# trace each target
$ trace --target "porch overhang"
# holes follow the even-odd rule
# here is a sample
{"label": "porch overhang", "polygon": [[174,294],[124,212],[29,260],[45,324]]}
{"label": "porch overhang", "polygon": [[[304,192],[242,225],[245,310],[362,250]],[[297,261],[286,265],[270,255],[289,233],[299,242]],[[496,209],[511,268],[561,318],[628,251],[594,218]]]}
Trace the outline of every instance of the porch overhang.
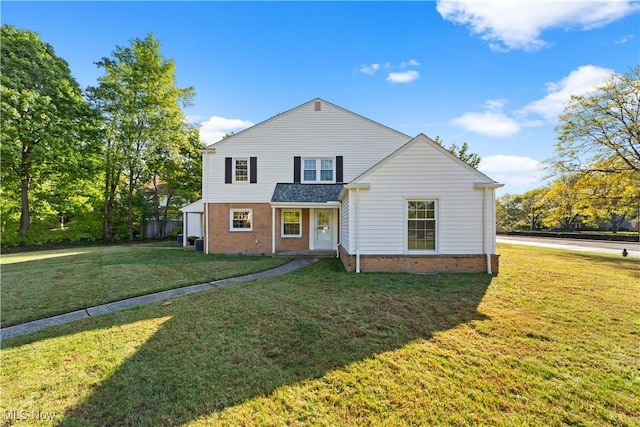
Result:
{"label": "porch overhang", "polygon": [[323,208],[340,207],[340,201],[339,196],[342,190],[343,184],[312,184],[290,183],[278,183],[275,188],[270,203],[272,207],[281,208],[289,208],[296,207]]}

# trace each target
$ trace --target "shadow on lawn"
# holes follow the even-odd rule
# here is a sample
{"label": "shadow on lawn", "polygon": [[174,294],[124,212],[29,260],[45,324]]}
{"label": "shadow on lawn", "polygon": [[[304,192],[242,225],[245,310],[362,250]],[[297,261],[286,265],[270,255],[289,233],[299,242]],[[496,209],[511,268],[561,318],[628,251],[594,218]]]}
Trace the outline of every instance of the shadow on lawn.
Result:
{"label": "shadow on lawn", "polygon": [[[255,397],[268,394],[278,387],[321,376],[331,370],[401,347],[415,339],[429,339],[435,334],[471,320],[486,318],[476,310],[491,281],[491,275],[448,275],[426,276],[395,274],[349,274],[340,272],[332,259],[287,275],[226,287],[175,300],[170,307],[148,307],[129,314],[126,320],[131,322],[160,316],[159,311],[170,309],[164,313],[172,318],[108,379],[97,387],[89,398],[66,413],[61,425],[176,425],[219,411]],[[115,318],[107,323],[119,324]],[[110,326],[101,321],[99,327]],[[126,317],[117,316],[121,323]]]}

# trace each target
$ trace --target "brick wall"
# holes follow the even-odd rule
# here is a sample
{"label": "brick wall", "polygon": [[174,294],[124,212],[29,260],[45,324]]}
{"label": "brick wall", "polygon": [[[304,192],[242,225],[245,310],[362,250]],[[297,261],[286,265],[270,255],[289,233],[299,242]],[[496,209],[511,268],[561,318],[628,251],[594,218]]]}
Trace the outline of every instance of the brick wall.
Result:
{"label": "brick wall", "polygon": [[[208,205],[208,241],[210,253],[271,254],[271,206],[267,203],[212,203]],[[253,209],[252,231],[230,231],[230,209]]]}
{"label": "brick wall", "polygon": [[281,231],[282,209],[276,209],[276,251],[281,250],[309,250],[309,209],[302,209],[302,224],[301,229],[302,237],[293,237],[281,238]]}
{"label": "brick wall", "polygon": [[[267,203],[212,203],[208,205],[209,211],[209,253],[218,253],[263,254],[271,255],[272,222],[271,217],[273,208]],[[276,250],[307,250],[309,246],[309,209],[302,209],[302,237],[296,238],[281,238],[281,210],[276,208]],[[252,231],[230,231],[230,209],[253,209]]]}
{"label": "brick wall", "polygon": [[[486,273],[486,255],[361,255],[360,260],[360,272],[396,272],[419,273]],[[349,255],[340,247],[340,257],[347,271],[353,272],[356,268],[356,259],[355,255]],[[499,271],[499,255],[491,255],[492,274],[497,275]]]}

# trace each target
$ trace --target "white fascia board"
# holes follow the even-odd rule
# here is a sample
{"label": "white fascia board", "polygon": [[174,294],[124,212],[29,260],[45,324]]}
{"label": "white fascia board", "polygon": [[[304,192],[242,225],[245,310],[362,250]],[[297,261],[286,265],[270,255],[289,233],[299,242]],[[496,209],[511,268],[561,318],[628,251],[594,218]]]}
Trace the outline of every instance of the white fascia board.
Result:
{"label": "white fascia board", "polygon": [[475,182],[474,184],[474,188],[478,189],[487,188],[494,189],[503,187],[506,184],[495,182]]}
{"label": "white fascia board", "polygon": [[370,184],[368,183],[350,183],[344,185],[338,197],[339,200],[344,200],[344,198],[348,193],[348,191],[357,189],[364,190],[369,190],[370,188]]}
{"label": "white fascia board", "polygon": [[278,208],[331,208],[337,208],[341,206],[341,203],[336,201],[329,202],[318,202],[314,203],[310,202],[270,202],[271,207]]}

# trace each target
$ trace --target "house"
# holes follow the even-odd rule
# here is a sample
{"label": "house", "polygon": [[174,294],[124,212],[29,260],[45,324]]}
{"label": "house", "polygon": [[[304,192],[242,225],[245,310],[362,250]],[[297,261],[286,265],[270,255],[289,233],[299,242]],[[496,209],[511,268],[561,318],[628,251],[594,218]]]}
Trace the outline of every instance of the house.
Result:
{"label": "house", "polygon": [[204,253],[232,253],[289,256],[293,254],[330,255],[340,257],[348,272],[389,271],[423,273],[442,272],[498,272],[495,238],[495,189],[503,186],[462,161],[422,133],[414,138],[320,99],[315,99],[213,144],[203,150],[203,197],[202,202]]}

